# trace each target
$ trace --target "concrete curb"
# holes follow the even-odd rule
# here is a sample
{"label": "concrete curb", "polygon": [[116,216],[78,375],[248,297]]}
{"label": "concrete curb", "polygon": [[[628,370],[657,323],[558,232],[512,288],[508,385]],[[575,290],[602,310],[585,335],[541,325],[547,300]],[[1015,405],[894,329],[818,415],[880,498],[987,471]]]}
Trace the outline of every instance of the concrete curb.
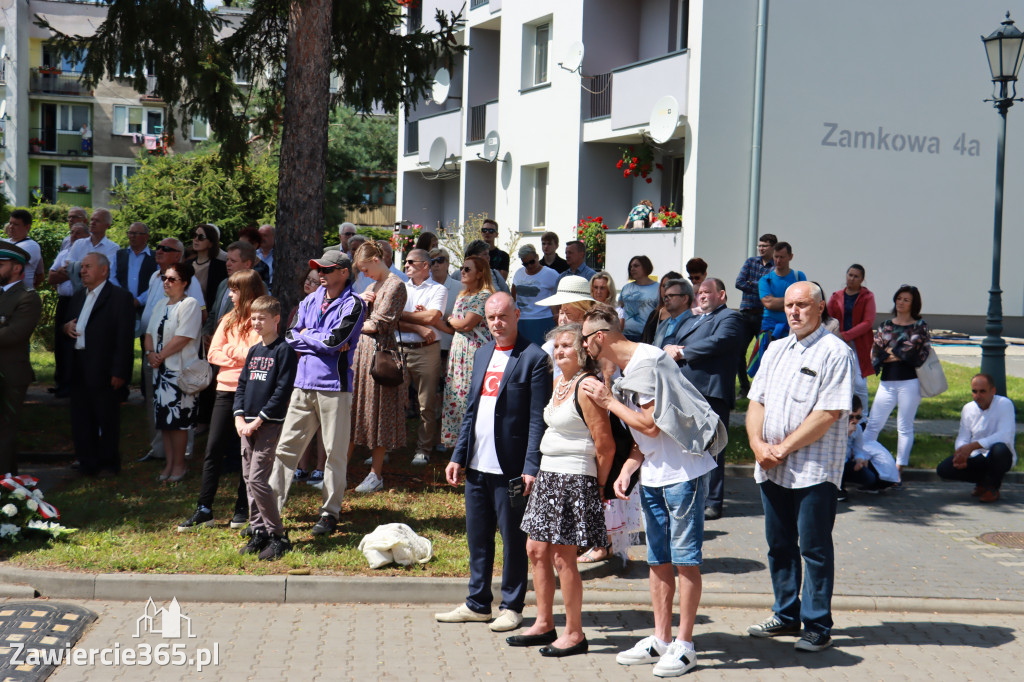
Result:
{"label": "concrete curb", "polygon": [[[224,575],[80,574],[0,567],[0,598],[31,598],[35,597],[129,601],[166,600],[176,597],[198,602],[233,603],[377,603],[433,605],[461,603],[466,596],[465,578],[427,578],[340,576],[246,576]],[[1014,601],[837,595],[832,602],[834,611],[903,612],[953,614],[1024,614],[1024,601]],[[704,591],[701,606],[770,610],[773,601],[771,594]],[[590,604],[618,604],[650,607],[650,596],[647,588],[603,589],[585,586],[584,601]],[[531,587],[526,603],[535,604],[535,596]],[[500,581],[494,581],[495,593],[500,593]],[[556,593],[556,602],[560,603],[560,593]]]}

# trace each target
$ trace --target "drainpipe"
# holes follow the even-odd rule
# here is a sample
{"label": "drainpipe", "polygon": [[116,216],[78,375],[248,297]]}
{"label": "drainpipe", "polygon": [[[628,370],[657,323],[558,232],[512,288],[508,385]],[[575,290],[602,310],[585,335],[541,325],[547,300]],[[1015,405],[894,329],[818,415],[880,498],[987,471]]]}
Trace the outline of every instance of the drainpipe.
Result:
{"label": "drainpipe", "polygon": [[750,188],[748,214],[747,243],[748,245],[747,256],[756,252],[759,218],[760,172],[761,166],[764,99],[764,79],[766,44],[766,26],[768,10],[768,0],[759,0],[756,30],[756,43],[752,141],[750,172]]}

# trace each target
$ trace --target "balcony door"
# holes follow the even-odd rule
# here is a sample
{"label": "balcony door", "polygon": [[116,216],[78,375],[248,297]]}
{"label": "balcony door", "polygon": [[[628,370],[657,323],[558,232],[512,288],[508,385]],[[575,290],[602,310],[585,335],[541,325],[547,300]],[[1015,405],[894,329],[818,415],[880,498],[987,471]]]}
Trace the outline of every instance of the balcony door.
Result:
{"label": "balcony door", "polygon": [[41,124],[40,137],[43,141],[42,150],[45,152],[57,152],[57,105],[44,103],[41,106]]}
{"label": "balcony door", "polygon": [[40,165],[40,185],[44,200],[49,203],[56,203],[57,197],[57,167],[53,165]]}

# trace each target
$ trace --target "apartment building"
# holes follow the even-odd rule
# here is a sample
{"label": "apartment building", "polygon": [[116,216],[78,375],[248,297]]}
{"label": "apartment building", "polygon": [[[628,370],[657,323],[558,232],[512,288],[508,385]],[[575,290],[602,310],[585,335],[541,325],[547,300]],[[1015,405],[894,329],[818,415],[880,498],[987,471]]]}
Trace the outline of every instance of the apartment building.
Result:
{"label": "apartment building", "polygon": [[87,206],[103,206],[109,204],[111,188],[134,174],[140,154],[170,154],[188,151],[210,134],[203,120],[184,121],[173,137],[165,131],[167,104],[151,92],[140,95],[132,86],[128,77],[105,80],[88,89],[81,81],[82,62],[58,55],[48,44],[49,31],[34,25],[35,15],[43,16],[55,27],[68,34],[90,35],[106,16],[106,5],[62,0],[18,0],[3,8],[2,44],[5,53],[0,72],[4,79],[1,92],[5,106],[2,164],[0,168],[5,202],[23,206],[35,201],[58,202]]}
{"label": "apartment building", "polygon": [[[551,229],[567,241],[580,217],[599,216],[616,228],[640,199],[673,206],[683,215],[681,230],[608,231],[607,268],[624,280],[629,257],[645,252],[659,271],[680,270],[687,259],[698,255],[710,263],[710,273],[731,285],[758,235],[769,231],[794,244],[794,265],[829,291],[841,288],[849,263],[862,263],[882,311],[898,285],[908,281],[922,289],[925,316],[933,326],[982,332],[991,267],[997,115],[985,100],[993,90],[980,36],[998,29],[1007,8],[995,1],[923,0],[847,2],[836,0],[468,0],[460,40],[473,49],[448,67],[448,96],[428,99],[400,113],[397,218],[433,227],[459,224],[470,214],[486,213],[529,243]],[[1008,114],[1003,254],[1024,250],[1024,112],[1015,107]],[[647,179],[626,178],[616,165],[625,146],[643,144],[656,124],[671,131],[649,145],[657,165]],[[1006,333],[1024,335],[1024,276],[1004,269],[1002,281]],[[430,24],[437,8],[458,12],[463,0],[425,0],[407,14],[407,25]],[[484,159],[485,138],[494,130],[501,139],[495,161]],[[677,110],[669,121],[655,103],[672,96]],[[971,275],[950,288],[947,274],[953,269]],[[729,300],[736,305],[741,293],[730,288]],[[430,165],[432,148],[444,165]]]}

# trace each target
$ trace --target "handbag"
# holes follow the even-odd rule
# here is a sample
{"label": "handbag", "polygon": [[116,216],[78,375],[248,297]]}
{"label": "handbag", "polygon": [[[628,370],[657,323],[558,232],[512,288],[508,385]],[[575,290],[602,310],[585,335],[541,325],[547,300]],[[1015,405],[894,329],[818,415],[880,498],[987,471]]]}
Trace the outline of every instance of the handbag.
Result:
{"label": "handbag", "polygon": [[920,385],[920,393],[923,398],[933,397],[941,394],[948,390],[948,383],[939,359],[934,348],[930,346],[928,356],[923,365],[915,369]]}
{"label": "handbag", "polygon": [[[614,483],[621,473],[624,463],[628,458],[635,442],[631,432],[616,415],[609,413],[609,417],[615,448],[611,468],[605,483],[603,493],[606,500],[618,499],[614,490]],[[584,378],[596,376],[592,374],[586,374],[577,384],[574,391],[574,401],[576,409],[584,423],[586,422],[578,397],[579,386]],[[639,480],[640,471],[639,466],[633,473],[625,492],[628,497],[632,492]]]}
{"label": "handbag", "polygon": [[404,356],[401,350],[386,349],[381,346],[379,339],[375,339],[375,348],[372,359],[370,373],[376,383],[385,387],[393,387],[400,386],[404,380]]}

